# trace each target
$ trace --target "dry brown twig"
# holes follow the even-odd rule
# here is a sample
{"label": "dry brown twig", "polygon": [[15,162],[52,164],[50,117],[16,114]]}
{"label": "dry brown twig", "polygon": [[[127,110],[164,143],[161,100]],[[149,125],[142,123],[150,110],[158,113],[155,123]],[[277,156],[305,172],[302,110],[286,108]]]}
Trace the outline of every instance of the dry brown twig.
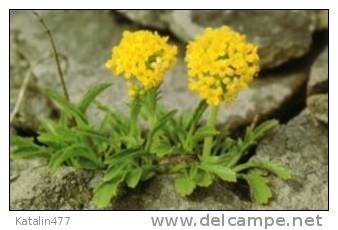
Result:
{"label": "dry brown twig", "polygon": [[30,79],[33,74],[31,68],[29,68],[24,78],[23,84],[21,86],[19,91],[17,100],[16,101],[13,109],[10,115],[10,125],[11,125],[13,121],[19,110],[23,100],[26,89],[28,85]]}
{"label": "dry brown twig", "polygon": [[33,13],[38,19],[40,23],[45,30],[45,31],[49,38],[52,48],[54,55],[54,56],[56,63],[58,73],[61,83],[64,95],[67,100],[70,101],[69,95],[67,89],[65,82],[64,77],[61,66],[59,58],[59,54],[58,54],[54,40],[50,30],[49,29],[43,18],[35,11],[33,11]]}

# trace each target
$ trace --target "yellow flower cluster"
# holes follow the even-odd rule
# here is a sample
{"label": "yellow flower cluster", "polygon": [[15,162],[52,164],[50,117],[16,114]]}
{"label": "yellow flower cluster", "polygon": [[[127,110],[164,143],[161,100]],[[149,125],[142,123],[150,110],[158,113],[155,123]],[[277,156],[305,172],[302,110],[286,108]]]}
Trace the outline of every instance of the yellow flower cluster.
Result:
{"label": "yellow flower cluster", "polygon": [[230,102],[237,94],[240,90],[248,86],[248,84],[257,74],[259,70],[259,59],[256,46],[247,42],[245,36],[237,32],[233,31],[226,25],[216,29],[208,28],[193,41],[189,42],[185,60],[188,66],[188,86],[190,90],[198,93],[202,99],[205,99],[209,105],[217,105],[222,101]]}
{"label": "yellow flower cluster", "polygon": [[134,32],[124,31],[122,39],[118,45],[112,49],[112,56],[106,63],[106,67],[112,70],[113,74],[118,76],[123,74],[127,81],[128,93],[129,96],[133,96],[137,94],[141,94],[150,89],[157,86],[162,80],[165,71],[174,64],[177,51],[176,46],[170,45],[167,42],[169,37],[162,37],[157,34],[157,32],[153,32],[141,30]]}

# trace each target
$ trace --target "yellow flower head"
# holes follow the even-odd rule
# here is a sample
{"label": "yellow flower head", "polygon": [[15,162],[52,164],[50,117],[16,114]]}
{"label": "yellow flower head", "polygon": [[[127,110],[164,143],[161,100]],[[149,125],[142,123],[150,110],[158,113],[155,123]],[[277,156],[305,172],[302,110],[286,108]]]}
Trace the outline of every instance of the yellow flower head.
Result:
{"label": "yellow flower head", "polygon": [[141,30],[135,32],[125,31],[119,44],[112,49],[112,56],[106,63],[106,67],[112,70],[113,74],[118,76],[123,74],[125,79],[127,80],[128,92],[129,97],[137,94],[141,94],[147,90],[157,86],[162,80],[165,71],[174,64],[177,51],[176,46],[170,45],[167,42],[169,37],[162,37],[157,34],[157,32],[153,32]]}
{"label": "yellow flower head", "polygon": [[188,66],[188,86],[190,90],[198,93],[202,99],[205,99],[209,105],[217,105],[222,101],[230,102],[237,94],[240,90],[248,86],[248,84],[257,74],[259,70],[259,59],[256,46],[247,42],[245,36],[237,32],[233,31],[226,25],[216,29],[208,28],[200,35],[196,37],[194,41],[189,42],[185,60]]}

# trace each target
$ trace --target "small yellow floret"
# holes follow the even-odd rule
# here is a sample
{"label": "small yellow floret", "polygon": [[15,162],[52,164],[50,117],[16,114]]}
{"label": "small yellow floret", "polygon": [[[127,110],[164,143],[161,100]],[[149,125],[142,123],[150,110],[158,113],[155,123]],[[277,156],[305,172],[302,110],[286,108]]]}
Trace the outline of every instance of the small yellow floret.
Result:
{"label": "small yellow floret", "polygon": [[217,105],[222,101],[231,101],[238,93],[242,89],[247,87],[249,82],[256,76],[259,70],[259,57],[257,53],[257,46],[247,42],[245,36],[237,32],[233,31],[226,25],[216,29],[208,28],[193,41],[189,42],[185,59],[188,66],[188,88],[192,91],[197,92],[203,100],[206,100],[209,105]]}

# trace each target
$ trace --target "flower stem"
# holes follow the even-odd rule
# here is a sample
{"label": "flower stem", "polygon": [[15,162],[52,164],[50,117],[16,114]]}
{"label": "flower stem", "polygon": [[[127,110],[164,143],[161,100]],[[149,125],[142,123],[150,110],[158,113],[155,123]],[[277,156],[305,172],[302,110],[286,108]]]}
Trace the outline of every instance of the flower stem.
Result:
{"label": "flower stem", "polygon": [[[219,110],[219,106],[211,106],[210,109],[209,115],[207,123],[207,127],[209,127],[214,128],[216,123],[218,111]],[[203,156],[209,156],[212,148],[212,141],[213,141],[212,137],[207,137],[204,139],[203,152]]]}

